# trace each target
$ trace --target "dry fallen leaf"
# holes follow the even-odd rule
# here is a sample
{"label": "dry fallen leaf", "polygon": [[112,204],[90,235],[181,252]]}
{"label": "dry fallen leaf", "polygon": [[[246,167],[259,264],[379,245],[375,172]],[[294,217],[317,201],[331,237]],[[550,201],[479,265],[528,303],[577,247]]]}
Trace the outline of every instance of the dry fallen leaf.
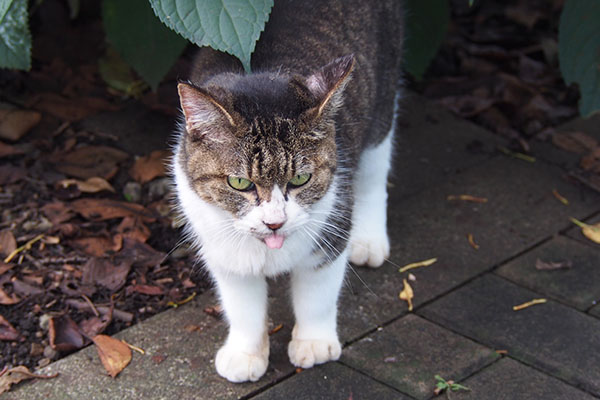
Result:
{"label": "dry fallen leaf", "polygon": [[12,141],[17,141],[40,122],[42,115],[36,111],[13,109],[5,109],[0,109],[0,138],[6,139]]}
{"label": "dry fallen leaf", "polygon": [[52,156],[51,160],[58,171],[73,177],[82,179],[86,179],[94,177],[101,177],[105,179],[110,179],[118,172],[118,164],[129,158],[129,154],[118,149],[106,146],[84,146],[71,151],[67,153],[62,153]]}
{"label": "dry fallen leaf", "polygon": [[171,152],[164,150],[157,150],[146,156],[138,158],[130,170],[129,173],[136,181],[143,184],[150,181],[159,176],[165,176],[166,172],[165,167],[165,162],[167,158],[171,156]]}
{"label": "dry fallen leaf", "polygon": [[408,310],[409,312],[413,310],[413,305],[412,300],[414,296],[414,293],[412,288],[408,283],[406,279],[403,279],[403,285],[404,285],[403,289],[399,294],[399,298],[402,300],[406,301],[408,304]]}
{"label": "dry fallen leaf", "polygon": [[469,233],[467,236],[468,241],[471,246],[476,250],[478,250],[480,246],[479,245],[475,243],[474,239],[473,234]]}
{"label": "dry fallen leaf", "polygon": [[562,149],[573,153],[584,154],[594,149],[598,146],[598,142],[592,137],[582,132],[557,132],[552,137],[553,144]]}
{"label": "dry fallen leaf", "polygon": [[19,339],[20,335],[18,331],[0,314],[0,340],[7,341],[15,341]]}
{"label": "dry fallen leaf", "polygon": [[20,155],[24,153],[22,150],[18,148],[11,145],[5,144],[7,143],[0,142],[0,158],[9,156]]}
{"label": "dry fallen leaf", "polygon": [[52,317],[49,322],[49,338],[50,346],[54,349],[63,352],[69,352],[80,349],[87,343],[81,332],[77,324],[67,315],[67,314],[57,317]]}
{"label": "dry fallen leaf", "polygon": [[400,268],[398,272],[402,273],[412,269],[429,266],[437,262],[437,258],[432,258],[430,259],[418,262],[408,264],[403,267]]}
{"label": "dry fallen leaf", "polygon": [[132,266],[131,261],[125,260],[116,264],[106,259],[97,258],[91,257],[83,267],[83,275],[81,281],[84,285],[90,284],[95,285],[100,285],[108,288],[111,292],[115,292],[125,284],[127,276]]}
{"label": "dry fallen leaf", "polygon": [[0,287],[0,304],[5,305],[10,305],[15,304],[21,301],[14,293],[10,295],[8,294]]}
{"label": "dry fallen leaf", "polygon": [[30,372],[28,368],[24,366],[18,366],[10,369],[4,368],[0,373],[0,394],[7,392],[10,388],[12,384],[15,384],[28,379],[49,379],[57,377],[58,373],[53,374],[49,375],[41,375],[35,374]]}
{"label": "dry fallen leaf", "polygon": [[538,270],[549,270],[564,269],[568,269],[572,268],[573,264],[572,261],[569,260],[557,262],[547,262],[543,261],[538,258],[536,261],[535,268]]}
{"label": "dry fallen leaf", "polygon": [[111,238],[103,237],[89,237],[74,239],[68,242],[73,246],[89,255],[96,257],[101,257],[110,252],[114,253],[119,251],[123,245],[123,239],[122,235],[118,234]]}
{"label": "dry fallen leaf", "polygon": [[70,206],[72,210],[78,213],[88,220],[98,221],[116,218],[133,217],[138,217],[147,222],[153,222],[155,218],[151,211],[139,204],[106,199],[85,198],[71,202]]}
{"label": "dry fallen leaf", "polygon": [[64,188],[67,188],[72,185],[76,185],[79,190],[84,193],[95,193],[100,192],[106,190],[114,193],[115,190],[110,183],[103,178],[99,177],[91,177],[84,181],[76,179],[65,179],[58,182],[58,184]]}
{"label": "dry fallen leaf", "polygon": [[128,345],[121,341],[105,335],[98,335],[92,338],[92,339],[97,349],[99,357],[104,367],[111,377],[115,378],[129,363],[132,358],[132,353]]}
{"label": "dry fallen leaf", "polygon": [[600,244],[600,222],[592,225],[584,223],[574,218],[570,220],[582,229],[582,234],[589,239],[594,242]]}
{"label": "dry fallen leaf", "polygon": [[13,252],[17,248],[17,244],[13,234],[10,230],[7,229],[0,231],[0,256],[6,257]]}
{"label": "dry fallen leaf", "polygon": [[281,330],[283,328],[283,324],[278,324],[278,325],[271,329],[268,333],[269,336],[274,334]]}

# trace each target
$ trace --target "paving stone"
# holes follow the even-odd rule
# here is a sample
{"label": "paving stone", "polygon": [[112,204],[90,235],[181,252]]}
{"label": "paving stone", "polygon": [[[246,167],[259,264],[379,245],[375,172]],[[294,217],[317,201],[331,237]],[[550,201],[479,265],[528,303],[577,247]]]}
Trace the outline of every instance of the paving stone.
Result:
{"label": "paving stone", "polygon": [[426,188],[443,181],[445,177],[479,164],[495,153],[495,146],[504,140],[486,130],[465,120],[458,118],[444,108],[412,92],[407,92],[401,102],[396,134],[393,173],[395,182],[402,182],[395,190],[395,195],[399,198],[419,192]]}
{"label": "paving stone", "polygon": [[[145,350],[146,356],[134,352],[132,362],[113,380],[104,371],[93,346],[87,348],[52,364],[39,372],[46,373],[60,372],[59,377],[49,380],[40,380],[25,384],[4,395],[3,399],[26,400],[45,399],[49,400],[82,399],[96,400],[133,399],[232,399],[252,393],[294,371],[294,367],[289,363],[287,355],[287,338],[279,333],[272,336],[270,365],[266,375],[257,383],[232,384],[217,375],[214,365],[214,357],[226,334],[226,324],[203,312],[204,307],[216,304],[212,294],[205,293],[197,300],[176,309],[164,312],[120,333],[117,337]],[[186,326],[200,327],[201,331],[187,331]]]}
{"label": "paving stone", "polygon": [[590,314],[599,318],[600,318],[600,304],[598,305],[597,305],[590,310],[589,313]]}
{"label": "paving stone", "polygon": [[[398,273],[398,267],[409,263],[437,257],[439,261],[431,266],[411,271],[418,280],[410,283],[414,290],[416,306],[434,298],[562,230],[570,226],[569,216],[587,216],[600,206],[600,195],[588,190],[583,190],[562,180],[560,169],[540,164],[532,164],[504,157],[498,157],[465,172],[448,178],[445,183],[395,203],[390,203],[388,228],[392,244],[390,262],[378,269],[354,267],[354,272],[348,272],[351,289],[346,289],[341,302],[340,330],[344,338],[353,339],[406,312],[406,304],[397,298],[403,286],[402,279],[408,275]],[[452,194],[469,194],[488,198],[488,202],[483,204],[459,201],[448,201],[447,196]],[[551,194],[553,187],[574,199],[567,208]],[[467,239],[469,233],[473,234],[475,242],[480,245],[479,251],[472,248]],[[360,275],[360,281],[353,273]]]}
{"label": "paving stone", "polygon": [[325,399],[329,400],[368,399],[384,400],[388,399],[401,400],[410,398],[389,387],[374,380],[339,363],[327,363],[299,373],[253,398],[257,400],[268,400],[295,399],[310,400]]}
{"label": "paving stone", "polygon": [[348,347],[343,354],[341,361],[401,391],[419,399],[425,399],[431,396],[435,387],[434,375],[439,374],[449,379],[460,380],[489,364],[499,357],[496,352],[414,315],[410,314],[391,324],[371,334]]}
{"label": "paving stone", "polygon": [[454,331],[465,335],[495,349],[506,349],[510,356],[544,371],[596,395],[600,395],[600,370],[598,366],[598,355],[600,351],[600,320],[553,301],[543,304],[530,307],[520,311],[513,311],[512,307],[541,296],[492,274],[488,274],[426,306],[419,313]]}
{"label": "paving stone", "polygon": [[538,400],[542,399],[565,400],[592,400],[596,398],[555,378],[551,377],[509,358],[504,358],[461,383],[471,390],[452,393],[452,399],[463,400],[471,399],[476,400]]}
{"label": "paving stone", "polygon": [[[596,301],[600,300],[600,250],[567,238],[559,236],[539,247],[519,257],[498,269],[496,273],[510,280],[544,295],[558,299],[584,311],[594,305]],[[568,261],[572,262],[572,268],[568,269],[548,270],[537,270],[535,266],[538,259],[545,262],[559,262]]]}

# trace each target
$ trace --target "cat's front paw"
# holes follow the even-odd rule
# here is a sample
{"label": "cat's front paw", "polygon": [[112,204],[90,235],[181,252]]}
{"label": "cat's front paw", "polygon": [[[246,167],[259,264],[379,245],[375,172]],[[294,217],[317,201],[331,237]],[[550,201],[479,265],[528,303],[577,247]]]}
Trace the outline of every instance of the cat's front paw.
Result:
{"label": "cat's front paw", "polygon": [[261,376],[265,374],[268,364],[268,350],[257,354],[253,354],[241,351],[225,344],[218,352],[216,356],[215,363],[217,371],[221,376],[232,382],[239,383],[237,382],[255,381],[259,380]]}
{"label": "cat's front paw", "polygon": [[288,346],[288,355],[291,363],[297,367],[306,368],[310,368],[317,364],[325,363],[325,362],[339,359],[341,352],[341,343],[337,340],[304,340],[292,339]]}
{"label": "cat's front paw", "polygon": [[352,264],[359,265],[367,265],[371,267],[378,267],[382,265],[385,260],[389,257],[390,251],[390,245],[388,237],[386,233],[376,235],[352,237],[351,238],[349,246],[349,260]]}

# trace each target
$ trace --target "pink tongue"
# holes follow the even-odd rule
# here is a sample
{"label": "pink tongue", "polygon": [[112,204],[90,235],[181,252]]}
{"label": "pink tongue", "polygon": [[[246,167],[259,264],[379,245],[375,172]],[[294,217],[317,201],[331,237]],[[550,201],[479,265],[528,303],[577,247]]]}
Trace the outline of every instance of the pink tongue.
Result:
{"label": "pink tongue", "polygon": [[264,238],[264,241],[268,248],[273,249],[280,249],[282,246],[285,239],[285,237],[274,233]]}

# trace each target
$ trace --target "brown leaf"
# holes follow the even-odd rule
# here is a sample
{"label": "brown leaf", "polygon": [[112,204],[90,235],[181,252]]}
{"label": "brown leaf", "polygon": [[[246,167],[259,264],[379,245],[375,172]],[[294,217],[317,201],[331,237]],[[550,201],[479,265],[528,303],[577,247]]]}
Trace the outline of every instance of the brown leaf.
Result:
{"label": "brown leaf", "polygon": [[560,148],[573,153],[581,154],[585,154],[593,150],[599,146],[597,140],[583,132],[557,132],[552,137],[553,144]]}
{"label": "brown leaf", "polygon": [[41,114],[35,111],[15,109],[0,109],[0,138],[12,141],[17,141],[39,123],[41,119]]}
{"label": "brown leaf", "polygon": [[152,267],[161,264],[166,257],[165,253],[157,251],[147,244],[128,238],[124,238],[123,248],[115,257],[116,260],[128,261],[137,266],[146,267]]}
{"label": "brown leaf", "polygon": [[132,262],[131,260],[124,260],[116,265],[112,262],[106,259],[96,258],[90,258],[87,263],[83,266],[82,284],[94,284],[106,287],[112,292],[113,292],[119,289],[125,284],[127,276],[131,268]]}
{"label": "brown leaf", "polygon": [[0,231],[0,254],[3,258],[7,256],[14,251],[17,247],[17,243],[14,236],[10,230],[7,229]]}
{"label": "brown leaf", "polygon": [[0,304],[5,305],[10,305],[15,304],[21,301],[14,293],[10,295],[8,294],[0,287]]}
{"label": "brown leaf", "polygon": [[24,168],[18,167],[11,165],[4,165],[0,167],[0,185],[4,185],[16,183],[26,177],[28,171]]}
{"label": "brown leaf", "polygon": [[65,179],[56,183],[64,188],[68,188],[69,186],[74,185],[83,193],[95,193],[103,191],[109,191],[114,193],[115,190],[110,183],[103,178],[99,177],[91,177],[84,181],[75,179]]}
{"label": "brown leaf", "polygon": [[36,109],[53,115],[63,120],[70,121],[77,121],[101,111],[115,111],[120,108],[101,98],[93,97],[86,97],[80,96],[74,99],[67,98],[54,93],[43,93],[35,96],[29,105]]}
{"label": "brown leaf", "polygon": [[536,261],[535,268],[538,270],[548,270],[565,269],[569,269],[573,267],[572,261],[570,260],[555,262],[545,262],[538,258]]}
{"label": "brown leaf", "polygon": [[61,352],[70,352],[81,348],[87,343],[81,332],[77,324],[66,314],[62,315],[62,316],[49,318],[49,341],[52,348]]}
{"label": "brown leaf", "polygon": [[205,313],[213,317],[220,319],[223,317],[223,310],[221,306],[220,305],[217,305],[213,306],[205,307],[203,310]]}
{"label": "brown leaf", "polygon": [[128,295],[135,292],[142,294],[149,295],[162,295],[164,294],[164,290],[160,287],[151,285],[138,284],[131,286],[127,287],[126,294]]}
{"label": "brown leaf", "polygon": [[1,259],[0,262],[0,275],[1,275],[10,270],[13,268],[14,268],[14,264],[4,263]]}
{"label": "brown leaf", "polygon": [[80,330],[88,337],[93,337],[103,332],[108,326],[112,320],[112,307],[109,313],[104,314],[100,317],[96,317],[96,316],[83,320],[79,323]]}
{"label": "brown leaf", "polygon": [[138,158],[130,170],[129,173],[135,180],[142,184],[148,182],[157,177],[166,175],[165,167],[166,159],[171,156],[171,152],[164,150],[157,150],[146,156]]}
{"label": "brown leaf", "polygon": [[7,341],[15,341],[19,339],[20,335],[18,331],[0,314],[0,340]]}
{"label": "brown leaf", "polygon": [[117,232],[119,232],[123,237],[133,239],[143,243],[147,241],[151,234],[150,230],[143,222],[140,218],[136,217],[125,217],[122,221],[117,228]]}
{"label": "brown leaf", "polygon": [[477,115],[491,107],[496,101],[492,99],[469,95],[463,95],[461,96],[449,96],[438,100],[441,104],[460,116],[467,118]]}
{"label": "brown leaf", "polygon": [[0,142],[0,158],[7,157],[7,156],[20,155],[24,153],[23,151],[14,146],[6,144],[7,143]]}
{"label": "brown leaf", "polygon": [[118,164],[128,158],[128,154],[118,149],[106,146],[84,146],[76,149],[65,154],[63,153],[51,157],[51,161],[58,171],[73,177],[82,179],[86,179],[94,177],[101,177],[108,180],[114,176],[118,170]]}
{"label": "brown leaf", "polygon": [[92,237],[73,239],[68,242],[73,246],[89,255],[96,257],[101,257],[111,253],[117,252],[122,248],[123,240],[122,235],[118,234],[111,238],[103,237]]}
{"label": "brown leaf", "polygon": [[28,368],[24,366],[19,366],[9,369],[5,368],[4,370],[0,371],[0,394],[7,392],[10,388],[12,384],[15,384],[28,379],[49,379],[57,377],[58,373],[53,374],[49,375],[41,375],[35,374],[30,372]]}
{"label": "brown leaf", "polygon": [[85,218],[95,221],[107,220],[108,219],[130,217],[138,217],[147,222],[152,222],[156,219],[151,212],[140,204],[124,202],[107,199],[100,199],[86,198],[76,200],[70,203],[70,207]]}
{"label": "brown leaf", "polygon": [[41,210],[44,214],[54,225],[58,225],[72,218],[74,215],[73,211],[62,202],[56,201],[57,202],[48,203],[43,206]]}
{"label": "brown leaf", "polygon": [[20,295],[26,297],[41,294],[45,292],[42,288],[34,286],[16,279],[11,281],[13,288],[14,292]]}
{"label": "brown leaf", "polygon": [[104,367],[111,377],[115,378],[129,363],[132,358],[132,353],[130,348],[124,343],[107,335],[98,335],[92,338],[92,339],[96,346],[99,357]]}

